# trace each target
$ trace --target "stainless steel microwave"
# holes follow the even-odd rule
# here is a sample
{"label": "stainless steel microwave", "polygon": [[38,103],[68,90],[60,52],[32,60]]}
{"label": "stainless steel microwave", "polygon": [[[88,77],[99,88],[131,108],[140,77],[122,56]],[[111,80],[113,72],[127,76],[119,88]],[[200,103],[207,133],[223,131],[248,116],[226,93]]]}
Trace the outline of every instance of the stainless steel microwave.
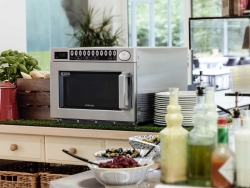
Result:
{"label": "stainless steel microwave", "polygon": [[51,49],[51,60],[50,69],[51,73],[50,84],[50,101],[51,117],[59,119],[60,121],[80,123],[109,124],[134,124],[153,121],[154,115],[154,97],[156,92],[167,91],[169,87],[177,87],[181,90],[187,90],[187,62],[188,52],[187,48],[133,48],[111,47],[103,48],[57,48]]}

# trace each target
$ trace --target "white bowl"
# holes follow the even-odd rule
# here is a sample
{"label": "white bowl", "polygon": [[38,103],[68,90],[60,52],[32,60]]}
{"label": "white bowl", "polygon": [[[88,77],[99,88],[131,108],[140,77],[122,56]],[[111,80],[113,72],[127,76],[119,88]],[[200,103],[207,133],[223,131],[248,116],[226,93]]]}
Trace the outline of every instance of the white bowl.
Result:
{"label": "white bowl", "polygon": [[156,158],[160,157],[160,144],[158,145],[153,144],[155,143],[149,143],[141,140],[144,138],[149,139],[149,140],[153,138],[156,135],[139,135],[141,136],[136,136],[130,137],[128,138],[129,142],[129,143],[133,148],[138,149],[149,150],[153,148],[154,146],[154,148],[151,152],[150,154],[154,156]]}
{"label": "white bowl", "polygon": [[[106,150],[102,150],[102,151],[95,152],[94,154],[95,158],[99,161],[100,160],[107,160],[107,159],[111,160],[114,158],[112,158],[101,156],[98,155],[102,154],[106,152]],[[151,160],[154,156],[154,153],[152,152],[146,157],[137,157],[133,159],[147,159]],[[135,149],[139,151],[140,151],[140,155],[143,156],[149,151],[147,150],[139,149]],[[129,150],[131,150],[130,148]]]}
{"label": "white bowl", "polygon": [[[146,179],[148,172],[150,168],[154,163],[154,161],[146,159],[134,159],[141,165],[142,165],[141,167],[129,168],[99,168],[98,166],[90,164],[88,166],[91,170],[95,177],[97,181],[106,186],[116,187],[119,186],[136,185],[140,183]],[[109,160],[93,161],[96,163],[98,163],[110,161],[110,158]],[[142,166],[145,164],[147,164],[146,166]]]}

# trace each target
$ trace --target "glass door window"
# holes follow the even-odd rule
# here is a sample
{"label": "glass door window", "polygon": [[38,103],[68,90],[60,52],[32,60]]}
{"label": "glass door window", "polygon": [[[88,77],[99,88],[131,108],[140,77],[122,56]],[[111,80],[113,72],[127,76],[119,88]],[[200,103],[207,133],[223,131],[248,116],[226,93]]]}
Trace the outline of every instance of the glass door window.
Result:
{"label": "glass door window", "polygon": [[112,110],[119,110],[119,76],[122,72],[84,72],[68,71],[63,72],[59,72],[59,82],[60,99],[59,103],[61,108],[91,109]]}

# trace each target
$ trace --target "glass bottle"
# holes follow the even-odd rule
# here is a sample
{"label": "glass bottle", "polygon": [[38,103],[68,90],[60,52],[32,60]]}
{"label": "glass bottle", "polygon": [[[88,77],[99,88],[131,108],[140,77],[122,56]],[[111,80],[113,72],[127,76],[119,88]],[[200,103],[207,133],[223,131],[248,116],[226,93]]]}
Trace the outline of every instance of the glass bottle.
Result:
{"label": "glass bottle", "polygon": [[238,187],[250,187],[250,110],[242,110],[241,113],[243,116],[243,128],[235,131],[235,150],[236,166],[237,186]]}
{"label": "glass bottle", "polygon": [[161,165],[161,175],[160,179],[162,183],[176,184],[184,182],[187,180],[186,174],[187,164],[187,139],[188,131],[182,127],[182,123],[183,117],[181,113],[181,107],[178,103],[178,88],[169,88],[170,96],[170,102],[167,108],[167,113],[165,119],[167,123],[167,127],[163,129],[160,133],[161,147],[161,157],[160,161]]}
{"label": "glass bottle", "polygon": [[[206,111],[206,115],[209,120],[207,125],[209,130],[214,131],[216,136],[217,136],[217,131],[218,129],[217,122],[219,115],[217,111],[216,112],[217,106],[214,102],[214,87],[206,87],[205,101]],[[217,140],[214,141],[217,142]]]}
{"label": "glass bottle", "polygon": [[196,186],[211,186],[211,158],[212,152],[215,147],[215,133],[208,128],[207,124],[209,124],[209,120],[206,115],[205,98],[205,89],[201,85],[197,87],[197,103],[194,108],[194,112],[193,118],[194,128],[190,132],[188,136],[188,184]]}
{"label": "glass bottle", "polygon": [[240,93],[236,92],[235,93],[235,108],[233,110],[233,121],[231,126],[229,126],[229,146],[232,151],[235,152],[235,136],[234,138],[235,131],[236,131],[242,128],[241,123],[240,115],[240,111],[238,105],[238,94]]}
{"label": "glass bottle", "polygon": [[230,148],[229,149],[228,140],[228,128],[219,128],[218,131],[218,144],[217,148],[213,151],[212,156],[212,182],[214,187],[226,188],[233,187],[234,181],[234,154]]}

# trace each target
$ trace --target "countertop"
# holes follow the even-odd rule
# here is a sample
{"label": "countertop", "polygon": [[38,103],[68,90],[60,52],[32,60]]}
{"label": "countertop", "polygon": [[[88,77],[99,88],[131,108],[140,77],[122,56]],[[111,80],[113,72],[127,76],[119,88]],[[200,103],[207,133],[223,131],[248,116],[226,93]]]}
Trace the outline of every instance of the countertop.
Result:
{"label": "countertop", "polygon": [[[50,188],[105,188],[105,186],[99,183],[94,177],[94,176],[91,171],[87,171],[87,172],[80,173],[56,180],[50,182]],[[155,170],[153,168],[150,172],[149,170],[148,176],[145,180],[136,187],[127,186],[123,188],[202,188],[202,187],[195,186],[197,187],[192,186],[178,185],[170,185],[162,184],[160,181],[160,177],[161,171],[158,169]]]}

